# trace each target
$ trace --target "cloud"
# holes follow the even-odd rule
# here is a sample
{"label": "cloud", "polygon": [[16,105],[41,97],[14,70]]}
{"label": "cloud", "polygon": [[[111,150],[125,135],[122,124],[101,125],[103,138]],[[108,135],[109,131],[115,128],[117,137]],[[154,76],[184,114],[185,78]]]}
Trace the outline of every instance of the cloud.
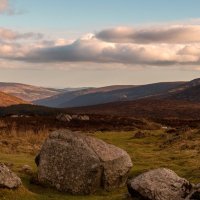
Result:
{"label": "cloud", "polygon": [[173,44],[192,43],[200,42],[200,26],[198,25],[172,25],[174,26],[162,27],[164,26],[149,28],[137,29],[126,27],[119,27],[111,29],[102,30],[96,34],[96,37],[100,39],[108,42],[121,43],[137,43],[141,44],[160,43],[169,43]]}
{"label": "cloud", "polygon": [[23,14],[25,12],[18,10],[17,10],[11,6],[9,0],[0,0],[0,14],[15,15]]}
{"label": "cloud", "polygon": [[43,64],[54,66],[61,66],[61,68],[77,65],[84,66],[93,64],[94,66],[98,65],[103,67],[108,66],[125,66],[134,68],[150,66],[156,67],[177,66],[185,68],[186,65],[195,67],[200,66],[200,38],[196,36],[199,30],[199,25],[189,26],[183,25],[185,26],[176,26],[165,28],[159,26],[154,29],[144,28],[142,30],[136,29],[134,37],[131,37],[134,29],[126,28],[122,28],[110,29],[106,35],[104,30],[96,34],[91,33],[87,34],[76,40],[68,40],[61,38],[50,40],[40,34],[32,32],[28,33],[20,33],[7,29],[0,29],[0,59],[4,59],[10,61],[26,63],[31,66]]}
{"label": "cloud", "polygon": [[25,56],[19,57],[15,57],[15,59],[27,62],[34,63],[46,63],[79,62],[106,63],[114,63],[130,65],[144,65],[159,66],[182,65],[191,64],[195,65],[199,64],[200,56],[200,45],[198,45],[194,48],[193,46],[177,45],[172,44],[152,45],[130,44],[123,44],[109,43],[99,40],[95,37],[91,37],[86,39],[87,38],[80,39],[70,44],[62,46],[51,47],[36,49],[27,53]]}
{"label": "cloud", "polygon": [[0,3],[0,13],[5,12],[7,9],[8,11],[9,5],[8,4],[8,0],[1,0]]}
{"label": "cloud", "polygon": [[43,34],[39,33],[27,32],[29,33],[20,33],[9,29],[1,28],[0,29],[0,39],[3,40],[11,40],[26,39],[34,39],[36,40],[41,39],[43,38]]}

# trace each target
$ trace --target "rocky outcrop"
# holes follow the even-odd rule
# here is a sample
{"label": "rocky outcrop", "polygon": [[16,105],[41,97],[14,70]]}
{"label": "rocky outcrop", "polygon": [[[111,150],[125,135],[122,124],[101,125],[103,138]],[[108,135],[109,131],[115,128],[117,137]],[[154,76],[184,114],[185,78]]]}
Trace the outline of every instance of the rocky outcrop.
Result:
{"label": "rocky outcrop", "polygon": [[58,121],[66,122],[70,122],[72,119],[72,117],[70,115],[61,113],[57,115],[56,118]]}
{"label": "rocky outcrop", "polygon": [[101,140],[75,132],[67,131],[62,131],[58,131],[51,133],[49,137],[45,142],[39,154],[36,159],[38,166],[38,179],[41,184],[49,184],[55,187],[59,190],[69,192],[73,194],[89,194],[96,191],[97,189],[102,188],[108,190],[122,186],[126,183],[129,171],[133,165],[128,154],[122,149],[106,143]]}
{"label": "rocky outcrop", "polygon": [[11,189],[18,188],[21,184],[21,179],[15,174],[4,164],[0,163],[0,188],[6,188]]}
{"label": "rocky outcrop", "polygon": [[66,122],[70,122],[72,120],[87,121],[91,120],[89,119],[91,118],[87,115],[71,115],[67,114],[61,113],[57,115],[56,118],[58,121]]}
{"label": "rocky outcrop", "polygon": [[188,196],[192,191],[192,184],[190,184],[190,182],[185,179],[180,177],[174,172],[168,169],[163,168],[159,168],[159,169],[152,170],[142,174],[128,182],[128,190],[132,197],[136,197],[141,199],[152,200],[182,200],[187,198]]}
{"label": "rocky outcrop", "polygon": [[72,119],[76,120],[85,121],[89,121],[90,119],[91,118],[87,115],[72,115]]}

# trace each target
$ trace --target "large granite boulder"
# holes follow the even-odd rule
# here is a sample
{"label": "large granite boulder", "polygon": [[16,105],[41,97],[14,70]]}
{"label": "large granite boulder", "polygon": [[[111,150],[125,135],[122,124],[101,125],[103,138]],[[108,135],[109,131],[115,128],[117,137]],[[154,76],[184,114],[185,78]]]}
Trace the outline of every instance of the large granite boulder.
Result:
{"label": "large granite boulder", "polygon": [[13,189],[18,188],[21,184],[22,183],[20,178],[9,169],[5,164],[1,163],[0,164],[0,188],[4,188]]}
{"label": "large granite boulder", "polygon": [[168,169],[163,168],[159,168],[159,169],[152,170],[142,174],[128,182],[128,190],[132,197],[136,197],[140,199],[151,200],[181,200],[186,199],[189,194],[190,194],[192,190],[192,186],[189,181],[185,179],[180,177],[174,172]]}
{"label": "large granite boulder", "polygon": [[38,166],[38,181],[43,184],[49,184],[55,187],[59,190],[69,192],[73,194],[89,194],[100,188],[107,190],[122,186],[126,183],[129,171],[133,165],[128,154],[122,149],[106,143],[101,140],[75,132],[61,130],[51,133],[49,137],[44,143],[40,152],[36,159]]}

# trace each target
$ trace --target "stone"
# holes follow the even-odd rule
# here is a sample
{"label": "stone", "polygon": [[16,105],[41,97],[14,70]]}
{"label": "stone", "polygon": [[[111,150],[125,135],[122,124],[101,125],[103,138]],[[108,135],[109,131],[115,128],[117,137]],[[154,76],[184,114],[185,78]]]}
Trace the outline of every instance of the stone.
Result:
{"label": "stone", "polygon": [[113,145],[108,144],[100,140],[77,132],[73,132],[64,130],[56,131],[50,134],[49,138],[45,141],[39,154],[36,159],[38,166],[38,181],[43,184],[48,184],[57,188],[58,190],[68,192],[74,194],[89,194],[95,192],[97,189],[102,188],[108,190],[122,186],[127,182],[128,174],[132,166],[131,160],[128,154],[123,150]]}
{"label": "stone", "polygon": [[18,188],[22,183],[20,178],[8,168],[5,164],[1,163],[0,164],[0,188],[4,188],[13,189]]}
{"label": "stone", "polygon": [[69,122],[73,119],[72,118],[69,114],[65,114],[61,113],[60,114],[56,116],[56,119],[59,121],[65,122]]}
{"label": "stone", "polygon": [[22,172],[26,174],[31,175],[33,174],[33,171],[32,167],[31,167],[28,165],[23,165],[21,169],[19,170]]}
{"label": "stone", "polygon": [[190,194],[191,195],[187,195],[189,196],[184,200],[200,200],[200,184],[196,184],[198,185],[193,185],[193,188]]}
{"label": "stone", "polygon": [[79,120],[84,121],[89,121],[90,119],[91,118],[87,115],[80,115],[79,118]]}
{"label": "stone", "polygon": [[72,119],[75,120],[85,121],[89,121],[90,119],[91,118],[87,115],[72,115]]}
{"label": "stone", "polygon": [[132,197],[137,198],[148,200],[182,200],[184,199],[191,193],[192,189],[192,184],[190,184],[190,182],[183,178],[179,177],[176,173],[169,169],[164,168],[160,168],[158,169],[152,170],[142,174],[133,179],[128,182],[128,190]]}

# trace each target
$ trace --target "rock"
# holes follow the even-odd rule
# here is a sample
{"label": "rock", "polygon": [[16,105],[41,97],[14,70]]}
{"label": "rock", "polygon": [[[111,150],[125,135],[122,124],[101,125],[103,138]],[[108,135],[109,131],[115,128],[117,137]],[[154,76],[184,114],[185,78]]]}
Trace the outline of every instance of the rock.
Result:
{"label": "rock", "polygon": [[89,121],[90,119],[91,118],[87,115],[72,115],[72,119],[75,120],[85,121]]}
{"label": "rock", "polygon": [[136,197],[141,199],[152,200],[182,200],[186,198],[190,193],[192,190],[192,184],[184,178],[180,178],[176,173],[168,169],[163,168],[159,168],[159,169],[152,170],[142,174],[128,182],[128,190],[132,197]]}
{"label": "rock", "polygon": [[23,165],[20,171],[26,174],[31,175],[33,174],[33,170],[32,167],[31,167],[28,165]]}
{"label": "rock", "polygon": [[35,157],[35,162],[37,166],[39,166],[40,158],[40,154],[36,154],[38,155]]}
{"label": "rock", "polygon": [[189,194],[189,198],[188,196],[185,200],[200,200],[200,190],[196,190],[192,192],[190,196]]}
{"label": "rock", "polygon": [[14,165],[14,163],[8,162],[4,162],[4,166],[5,164],[7,168],[8,167],[10,169],[12,169]]}
{"label": "rock", "polygon": [[196,184],[198,185],[193,185],[193,188],[190,194],[185,200],[200,200],[200,184]]}
{"label": "rock", "polygon": [[18,188],[21,184],[21,179],[15,174],[4,164],[0,163],[0,188],[7,188],[11,189]]}
{"label": "rock", "polygon": [[72,115],[72,116],[68,114],[60,113],[60,114],[56,116],[56,119],[59,121],[65,122],[69,122],[73,119],[74,120],[87,121],[91,120],[90,119],[88,115]]}
{"label": "rock", "polygon": [[88,115],[80,115],[79,118],[79,120],[84,121],[89,121],[90,119]]}
{"label": "rock", "polygon": [[108,190],[122,186],[126,183],[129,171],[133,165],[128,154],[122,149],[106,143],[101,140],[84,135],[76,132],[66,131],[65,130],[52,132],[43,145],[39,155],[36,160],[38,164],[38,179],[41,184],[49,184],[57,188],[58,190],[68,192],[74,194],[89,194],[95,192],[97,189],[102,188]]}
{"label": "rock", "polygon": [[56,116],[56,119],[59,121],[65,122],[69,122],[73,119],[72,118],[70,115],[61,113],[60,114]]}

